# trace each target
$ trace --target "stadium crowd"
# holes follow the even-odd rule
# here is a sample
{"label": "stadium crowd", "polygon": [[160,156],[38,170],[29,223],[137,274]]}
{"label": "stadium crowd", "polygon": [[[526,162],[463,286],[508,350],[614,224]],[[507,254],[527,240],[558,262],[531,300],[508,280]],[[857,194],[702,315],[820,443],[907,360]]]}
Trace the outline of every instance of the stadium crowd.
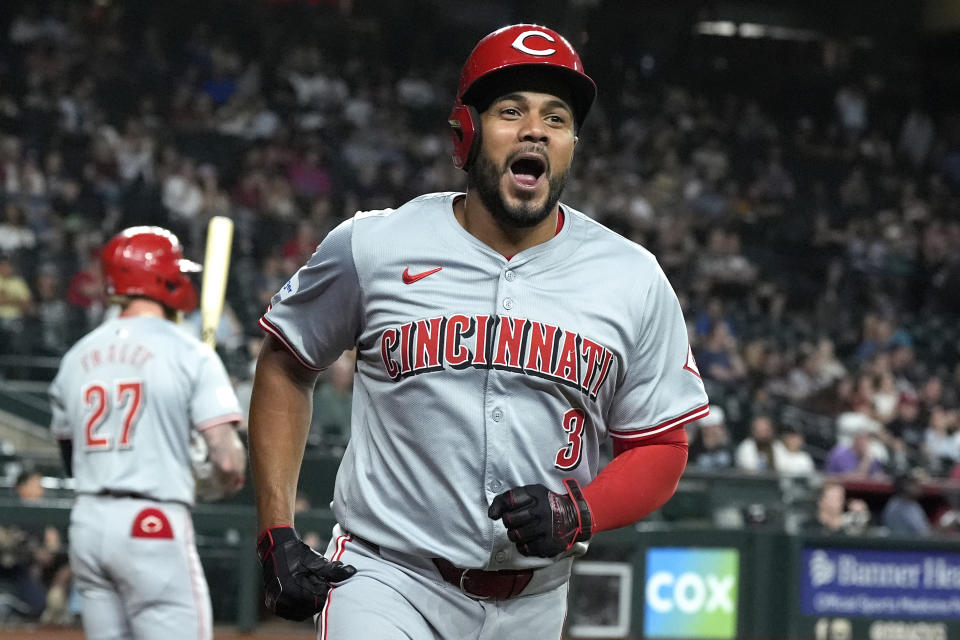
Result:
{"label": "stadium crowd", "polygon": [[[682,300],[697,361],[714,406],[710,416],[691,428],[690,467],[803,474],[960,479],[960,330],[955,326],[960,278],[960,127],[954,118],[925,104],[921,93],[897,94],[877,75],[838,65],[827,70],[830,81],[805,95],[802,109],[783,110],[765,102],[763,92],[720,90],[624,67],[615,88],[601,84],[598,106],[581,135],[582,151],[563,200],[641,244],[657,256]],[[105,308],[97,257],[103,241],[126,225],[155,224],[176,230],[194,260],[201,261],[206,223],[215,214],[233,218],[236,232],[227,308],[219,335],[222,352],[241,393],[248,387],[260,336],[257,321],[272,296],[333,226],[356,211],[396,206],[416,194],[462,187],[466,177],[452,165],[446,123],[461,57],[449,56],[432,67],[359,51],[335,6],[275,3],[272,18],[252,39],[242,20],[188,24],[150,3],[26,3],[6,19],[0,65],[0,354],[59,356],[102,318]],[[349,436],[350,353],[320,385],[312,446],[339,452]],[[298,23],[307,9],[328,26],[312,39]],[[0,375],[39,375],[11,366]]]}

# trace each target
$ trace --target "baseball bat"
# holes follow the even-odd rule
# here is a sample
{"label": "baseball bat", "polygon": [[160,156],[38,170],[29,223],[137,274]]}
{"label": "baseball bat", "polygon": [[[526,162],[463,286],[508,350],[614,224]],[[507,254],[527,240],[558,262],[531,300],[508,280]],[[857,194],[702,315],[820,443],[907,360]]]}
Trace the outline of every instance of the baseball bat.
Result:
{"label": "baseball bat", "polygon": [[223,308],[228,275],[233,233],[233,220],[223,216],[214,216],[208,225],[205,255],[203,270],[200,308],[201,312],[201,340],[212,348],[216,347],[216,334]]}

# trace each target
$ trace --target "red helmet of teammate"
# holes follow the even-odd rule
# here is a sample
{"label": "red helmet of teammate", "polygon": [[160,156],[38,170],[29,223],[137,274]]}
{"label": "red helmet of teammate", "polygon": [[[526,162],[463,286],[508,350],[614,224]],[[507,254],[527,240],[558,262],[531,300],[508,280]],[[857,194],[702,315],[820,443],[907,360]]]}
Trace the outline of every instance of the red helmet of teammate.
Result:
{"label": "red helmet of teammate", "polygon": [[480,144],[480,122],[478,112],[483,110],[495,96],[489,94],[495,81],[508,73],[523,70],[533,70],[544,75],[551,74],[569,88],[577,129],[581,126],[596,96],[596,84],[585,73],[578,54],[566,39],[554,30],[533,24],[518,24],[502,28],[484,37],[474,48],[463,67],[457,93],[457,99],[449,118],[454,144],[453,161],[458,168],[468,169],[476,155]]}
{"label": "red helmet of teammate", "polygon": [[186,273],[202,271],[201,265],[184,258],[182,248],[176,236],[163,228],[150,226],[139,226],[125,229],[111,239],[103,249],[101,256],[108,295],[141,296],[155,300],[173,309],[188,312],[197,307],[197,292]]}

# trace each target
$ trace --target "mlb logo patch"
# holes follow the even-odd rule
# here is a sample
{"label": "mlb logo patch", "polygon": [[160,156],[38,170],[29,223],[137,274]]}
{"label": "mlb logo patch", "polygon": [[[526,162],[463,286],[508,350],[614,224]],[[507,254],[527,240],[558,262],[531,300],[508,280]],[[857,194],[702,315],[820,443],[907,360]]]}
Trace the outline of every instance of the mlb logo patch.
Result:
{"label": "mlb logo patch", "polygon": [[281,288],[274,298],[271,304],[276,304],[297,292],[299,288],[299,272],[296,272]]}

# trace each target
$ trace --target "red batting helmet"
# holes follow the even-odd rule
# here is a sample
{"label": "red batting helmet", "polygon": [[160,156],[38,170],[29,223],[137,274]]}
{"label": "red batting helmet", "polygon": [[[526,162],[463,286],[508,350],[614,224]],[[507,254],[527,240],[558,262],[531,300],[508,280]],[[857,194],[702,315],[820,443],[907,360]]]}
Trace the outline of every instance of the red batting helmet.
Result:
{"label": "red batting helmet", "polygon": [[202,271],[200,265],[183,257],[183,250],[176,236],[163,228],[151,226],[139,226],[125,229],[111,239],[103,249],[101,256],[108,294],[115,295],[141,296],[155,300],[171,308],[186,312],[192,311],[197,306],[197,292],[186,273]]}
{"label": "red batting helmet", "polygon": [[487,94],[493,79],[502,75],[506,70],[531,69],[552,74],[570,87],[576,125],[580,127],[596,96],[596,84],[585,74],[580,58],[568,41],[555,31],[546,27],[530,24],[518,24],[502,28],[484,37],[474,48],[463,67],[457,93],[457,99],[448,121],[452,128],[454,146],[453,161],[458,168],[468,169],[474,158],[480,145],[479,110],[486,107],[487,101],[495,97]]}

